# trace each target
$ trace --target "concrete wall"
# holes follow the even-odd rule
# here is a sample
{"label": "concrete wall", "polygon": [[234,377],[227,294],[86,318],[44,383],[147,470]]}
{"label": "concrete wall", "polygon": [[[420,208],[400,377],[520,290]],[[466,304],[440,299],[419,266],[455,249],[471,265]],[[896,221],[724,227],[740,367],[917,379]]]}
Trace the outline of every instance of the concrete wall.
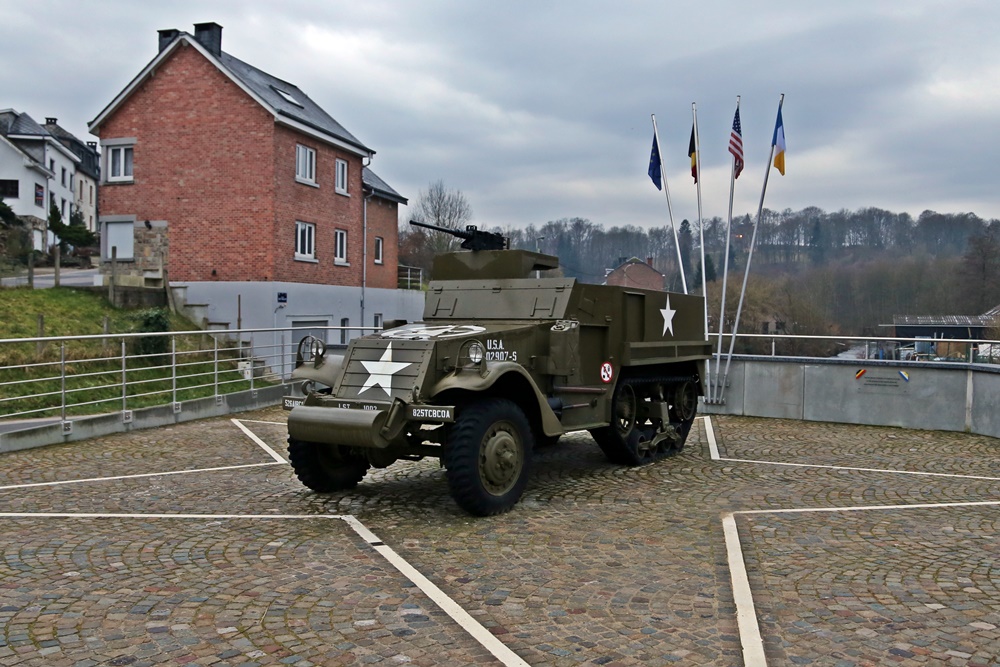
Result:
{"label": "concrete wall", "polygon": [[725,414],[900,427],[933,430],[964,431],[1000,438],[1000,413],[995,406],[995,397],[1000,394],[1000,368],[953,363],[906,363],[869,360],[829,360],[759,357],[746,357],[732,360],[722,404],[701,403],[702,414]]}
{"label": "concrete wall", "polygon": [[0,434],[0,452],[14,451],[81,440],[137,430],[165,426],[183,422],[259,409],[277,404],[290,389],[290,385],[277,385],[220,396],[181,402],[179,411],[175,412],[173,405],[158,406],[130,411],[131,422],[126,422],[121,411],[90,417],[72,418],[67,428],[60,422]]}

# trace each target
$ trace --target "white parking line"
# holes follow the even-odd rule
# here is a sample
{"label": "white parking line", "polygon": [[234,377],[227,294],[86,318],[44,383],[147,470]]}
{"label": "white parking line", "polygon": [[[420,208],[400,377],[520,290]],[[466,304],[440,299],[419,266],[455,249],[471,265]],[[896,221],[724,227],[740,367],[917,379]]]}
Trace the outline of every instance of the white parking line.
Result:
{"label": "white parking line", "polygon": [[278,454],[268,445],[249,429],[242,424],[240,420],[234,418],[230,420],[238,427],[253,441],[272,457],[276,462],[284,464],[288,463],[283,457]]}
{"label": "white parking line", "polygon": [[[767,664],[741,545],[735,515],[745,515],[894,510],[984,506],[1000,506],[1000,501],[974,501],[970,502],[934,503],[862,506],[745,510],[721,514],[735,604],[737,608],[737,619],[746,667],[766,667]],[[1000,481],[1000,478],[981,476],[824,465],[723,458],[719,456],[713,425],[710,416],[704,416],[705,426],[711,459],[723,462],[748,463],[752,464],[898,474],[932,476],[949,478]]]}
{"label": "white parking line", "polygon": [[499,640],[451,598],[379,538],[353,515],[288,515],[192,514],[116,513],[0,512],[0,518],[78,518],[165,519],[231,520],[299,520],[332,519],[344,521],[368,545],[428,597],[478,643],[486,649],[506,667],[531,667],[525,661]]}
{"label": "white parking line", "polygon": [[[198,469],[181,470],[173,471],[101,477],[56,481],[19,484],[0,486],[0,490],[21,489],[35,487],[56,486],[83,483],[135,479],[153,477],[188,474],[243,469],[279,465],[278,461],[253,464],[245,464]],[[281,460],[281,464],[286,463]]]}

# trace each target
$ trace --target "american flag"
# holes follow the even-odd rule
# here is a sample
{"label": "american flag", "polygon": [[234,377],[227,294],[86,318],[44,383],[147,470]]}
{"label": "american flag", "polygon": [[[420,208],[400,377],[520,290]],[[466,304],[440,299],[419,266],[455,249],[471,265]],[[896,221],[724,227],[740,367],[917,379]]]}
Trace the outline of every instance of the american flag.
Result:
{"label": "american flag", "polygon": [[744,163],[743,146],[741,132],[741,124],[739,110],[738,107],[735,113],[730,139],[729,152],[734,156],[734,178],[738,178],[744,167]]}

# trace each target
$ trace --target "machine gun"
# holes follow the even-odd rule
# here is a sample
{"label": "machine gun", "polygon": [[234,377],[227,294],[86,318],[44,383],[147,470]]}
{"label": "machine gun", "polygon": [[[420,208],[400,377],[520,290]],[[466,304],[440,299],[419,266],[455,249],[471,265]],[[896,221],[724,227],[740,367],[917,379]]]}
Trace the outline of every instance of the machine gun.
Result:
{"label": "machine gun", "polygon": [[479,231],[475,225],[467,225],[464,231],[411,220],[409,224],[450,234],[463,240],[461,248],[474,251],[487,250],[504,250],[509,249],[509,239],[498,233]]}

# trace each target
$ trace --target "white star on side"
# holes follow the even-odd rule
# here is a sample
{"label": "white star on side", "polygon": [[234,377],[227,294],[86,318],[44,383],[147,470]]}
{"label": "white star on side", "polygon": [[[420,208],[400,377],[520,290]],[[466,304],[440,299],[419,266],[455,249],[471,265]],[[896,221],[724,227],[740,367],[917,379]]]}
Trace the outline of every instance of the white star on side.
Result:
{"label": "white star on side", "polygon": [[669,331],[673,337],[672,323],[676,310],[671,309],[669,302],[669,297],[668,295],[665,309],[660,309],[660,312],[664,319],[663,334],[664,336]]}
{"label": "white star on side", "polygon": [[389,343],[379,361],[364,361],[360,362],[370,374],[368,378],[358,392],[360,394],[375,386],[381,387],[388,396],[390,393],[393,375],[410,365],[412,363],[392,362],[392,343]]}

